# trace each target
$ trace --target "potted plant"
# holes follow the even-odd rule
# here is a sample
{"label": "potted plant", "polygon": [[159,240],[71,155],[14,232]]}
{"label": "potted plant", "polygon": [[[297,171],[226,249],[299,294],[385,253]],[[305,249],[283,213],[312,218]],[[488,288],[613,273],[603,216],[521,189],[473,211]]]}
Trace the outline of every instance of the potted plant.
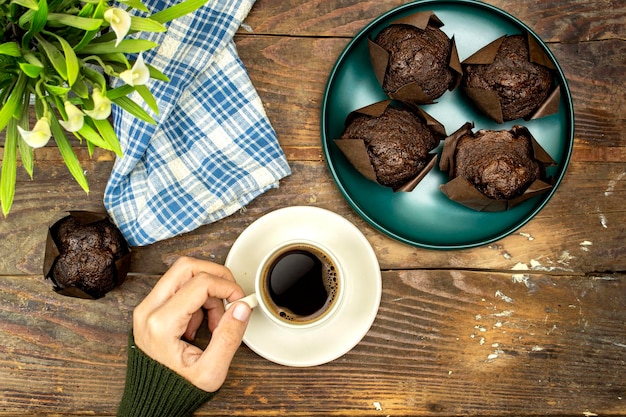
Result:
{"label": "potted plant", "polygon": [[[18,152],[24,168],[32,179],[34,166],[33,149],[44,146],[53,138],[71,174],[85,191],[89,190],[87,181],[70,139],[75,138],[88,147],[90,155],[96,147],[112,151],[121,156],[122,148],[110,121],[111,106],[116,105],[138,118],[154,123],[152,116],[127,96],[136,91],[152,112],[159,114],[156,102],[146,83],[150,78],[167,82],[168,77],[144,61],[142,53],[159,45],[141,38],[141,32],[158,32],[166,30],[165,23],[189,13],[204,5],[207,0],[187,0],[152,14],[140,0],[110,1],[106,0],[0,0],[0,131],[6,132],[0,182],[0,198],[3,215],[8,216],[15,192]],[[34,107],[35,121],[31,117],[31,106]],[[128,13],[133,9],[142,13]],[[124,82],[112,83],[116,78]]]}

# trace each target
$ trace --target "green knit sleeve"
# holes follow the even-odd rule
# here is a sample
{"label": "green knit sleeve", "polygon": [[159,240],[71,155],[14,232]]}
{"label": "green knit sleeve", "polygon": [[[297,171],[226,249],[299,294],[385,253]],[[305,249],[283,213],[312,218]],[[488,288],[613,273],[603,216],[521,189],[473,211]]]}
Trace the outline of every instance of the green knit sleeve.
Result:
{"label": "green knit sleeve", "polygon": [[131,334],[129,339],[127,372],[124,393],[118,411],[118,417],[182,417],[189,416],[204,403],[212,398],[216,394],[204,391],[192,384],[181,376],[148,356],[137,347]]}

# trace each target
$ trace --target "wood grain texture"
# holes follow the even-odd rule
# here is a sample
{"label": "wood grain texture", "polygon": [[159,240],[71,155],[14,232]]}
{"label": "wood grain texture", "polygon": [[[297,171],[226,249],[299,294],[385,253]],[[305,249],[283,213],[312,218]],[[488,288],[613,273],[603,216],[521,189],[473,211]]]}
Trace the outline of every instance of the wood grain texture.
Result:
{"label": "wood grain texture", "polygon": [[[541,415],[581,415],[587,411],[603,415],[625,414],[626,372],[624,365],[626,275],[565,276],[557,277],[538,273],[513,280],[511,273],[480,273],[456,270],[422,271],[388,271],[383,273],[383,295],[378,316],[364,339],[350,352],[334,362],[314,368],[296,369],[276,365],[259,357],[244,346],[236,356],[226,383],[217,397],[201,408],[200,415],[382,415],[373,405],[379,402],[385,415],[523,415],[529,410],[541,410]],[[112,415],[123,390],[127,336],[133,307],[149,292],[157,277],[135,276],[97,302],[61,297],[50,290],[49,284],[36,276],[0,276],[0,318],[3,324],[0,331],[0,415],[92,414]],[[199,345],[208,343],[208,331],[199,333]]]}
{"label": "wood grain texture", "polygon": [[[246,20],[246,26],[239,33],[274,34],[290,36],[352,37],[373,19],[393,8],[411,2],[406,0],[389,0],[385,1],[367,0],[335,0],[331,2],[324,0],[257,0],[255,6]],[[626,29],[626,7],[621,0],[576,0],[552,2],[538,2],[534,0],[522,0],[513,2],[508,0],[488,0],[487,3],[504,10],[520,19],[537,33],[547,42],[577,42],[610,39],[625,39]]]}
{"label": "wood grain texture", "polygon": [[[626,4],[623,0],[487,1],[524,21],[546,41],[563,69],[575,103],[575,140],[571,163],[557,192],[544,209],[518,231],[492,244],[466,250],[436,251],[407,246],[383,235],[360,218],[341,195],[326,166],[320,140],[320,109],[329,72],[352,37],[373,19],[407,0],[258,0],[235,38],[238,51],[259,93],[294,173],[233,216],[172,239],[133,250],[131,275],[123,285],[96,302],[59,296],[41,275],[46,229],[70,210],[103,210],[102,196],[115,158],[109,152],[97,151],[92,158],[84,147],[76,148],[91,187],[87,195],[74,182],[54,145],[37,150],[34,181],[20,168],[14,205],[8,218],[0,220],[0,416],[114,415],[123,389],[126,365],[126,343],[134,307],[145,297],[160,276],[181,254],[223,263],[235,239],[255,220],[274,209],[301,204],[331,209],[361,229],[376,252],[383,274],[383,295],[377,318],[364,339],[347,355],[317,368],[296,369],[275,365],[243,346],[237,353],[222,393],[199,410],[198,415],[214,416],[327,415],[364,416],[537,416],[626,416],[626,162],[626,97],[623,78],[626,71]],[[198,335],[198,344],[205,345],[211,337],[206,330]]]}

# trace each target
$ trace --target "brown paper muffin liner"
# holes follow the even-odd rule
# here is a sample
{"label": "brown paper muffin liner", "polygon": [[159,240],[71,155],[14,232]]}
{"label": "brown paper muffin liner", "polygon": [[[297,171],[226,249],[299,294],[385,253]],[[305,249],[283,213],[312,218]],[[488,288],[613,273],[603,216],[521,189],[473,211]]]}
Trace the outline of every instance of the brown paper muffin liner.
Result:
{"label": "brown paper muffin liner", "polygon": [[[483,113],[498,123],[504,123],[502,110],[500,100],[498,95],[495,91],[486,89],[462,87],[465,93]],[[493,63],[500,46],[508,35],[504,35],[485,46],[463,61],[460,65],[489,65]],[[531,120],[541,118],[558,112],[560,100],[560,85],[557,84],[542,104],[539,105],[535,111],[523,120]],[[526,36],[529,48],[529,58],[530,62],[541,65],[551,70],[557,70],[553,62],[532,36],[526,32]]]}
{"label": "brown paper muffin liner", "polygon": [[[98,299],[105,295],[104,293],[87,292],[77,286],[65,286],[60,284],[53,272],[55,263],[61,254],[60,248],[53,237],[57,232],[56,228],[65,219],[70,216],[77,220],[82,225],[86,225],[100,221],[108,218],[107,214],[87,211],[70,211],[68,216],[61,219],[48,228],[45,250],[43,268],[43,274],[46,279],[50,279],[53,284],[53,290],[61,295],[86,299]],[[126,279],[130,266],[131,255],[130,248],[126,245],[126,254],[115,261],[116,280],[115,285],[105,291],[105,293],[122,284]]]}
{"label": "brown paper muffin liner", "polygon": [[[401,87],[397,90],[386,94],[392,99],[400,101],[414,106],[434,103],[433,98],[429,97],[416,82],[411,82]],[[389,62],[390,54],[383,48],[370,39],[368,39],[371,63],[375,74],[382,87]],[[432,12],[426,11],[415,13],[392,22],[389,24],[403,24],[413,26],[423,30],[429,25],[439,28],[444,25],[438,17]],[[455,80],[449,90],[455,89],[460,83],[462,75],[462,67],[459,58],[454,38],[453,36],[451,52],[448,65],[455,75]]]}
{"label": "brown paper muffin liner", "polygon": [[[364,140],[359,138],[339,138],[334,141],[335,143],[354,168],[358,171],[365,177],[378,184],[375,172],[370,160]],[[348,125],[352,119],[359,114],[363,114],[372,117],[379,117],[387,108],[392,102],[392,100],[384,100],[353,111],[346,118],[345,124]],[[437,154],[432,154],[425,168],[417,175],[406,183],[399,187],[393,189],[394,192],[401,191],[407,192],[412,191],[436,164]],[[419,108],[410,107],[426,124],[435,135],[443,139],[447,135],[444,126],[426,112]]]}
{"label": "brown paper muffin liner", "polygon": [[[455,176],[448,182],[440,186],[441,191],[451,200],[477,211],[488,212],[494,212],[505,211],[527,200],[550,190],[553,186],[548,178],[537,179],[518,197],[508,200],[498,200],[487,197],[478,190],[466,179],[460,176]],[[441,155],[439,167],[443,172],[456,173],[455,162],[456,147],[459,139],[467,134],[472,134],[473,123],[467,123],[446,138]],[[526,129],[532,141],[534,159],[546,166],[557,164],[553,159],[540,145],[526,128],[520,126],[520,128]]]}

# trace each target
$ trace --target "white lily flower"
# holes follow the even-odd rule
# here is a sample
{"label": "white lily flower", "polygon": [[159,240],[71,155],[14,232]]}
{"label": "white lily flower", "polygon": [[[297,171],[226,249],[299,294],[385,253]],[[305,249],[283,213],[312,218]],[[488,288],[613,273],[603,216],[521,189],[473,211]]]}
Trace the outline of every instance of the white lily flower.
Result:
{"label": "white lily flower", "polygon": [[58,121],[64,129],[70,132],[75,132],[79,130],[83,127],[84,121],[84,113],[77,107],[68,101],[65,101],[64,106],[65,110],[67,114],[67,121],[61,120]]}
{"label": "white lily flower", "polygon": [[145,64],[141,53],[140,53],[132,68],[121,73],[120,74],[120,78],[127,84],[131,86],[143,85],[149,80],[150,76],[149,69]]}
{"label": "white lily flower", "polygon": [[19,126],[17,127],[20,134],[26,143],[33,148],[40,148],[46,145],[51,137],[51,132],[48,118],[44,116],[37,121],[34,127],[31,131],[26,130]]}
{"label": "white lily flower", "polygon": [[94,106],[93,110],[84,110],[85,113],[93,119],[98,120],[102,120],[106,119],[110,116],[112,103],[99,89],[94,88],[92,95]]}
{"label": "white lily flower", "polygon": [[129,13],[122,9],[118,8],[110,8],[105,11],[104,15],[104,19],[110,24],[117,37],[116,48],[129,31],[131,24],[131,18]]}

